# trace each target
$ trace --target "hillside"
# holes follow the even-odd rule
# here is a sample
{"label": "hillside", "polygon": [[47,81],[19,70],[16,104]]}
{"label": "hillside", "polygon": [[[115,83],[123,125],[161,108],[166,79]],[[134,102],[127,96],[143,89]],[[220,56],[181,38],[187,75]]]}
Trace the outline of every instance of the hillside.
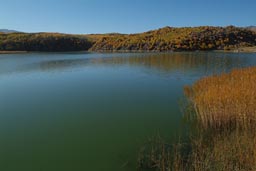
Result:
{"label": "hillside", "polygon": [[74,35],[55,33],[0,33],[0,51],[85,51],[89,50],[90,51],[184,51],[207,50],[220,50],[237,49],[243,47],[247,47],[256,46],[256,33],[246,28],[240,28],[232,26],[226,27],[219,27],[203,26],[201,27],[186,27],[180,28],[166,27],[159,29],[137,34],[117,34],[119,33],[101,34]]}
{"label": "hillside", "polygon": [[0,33],[0,50],[3,51],[79,51],[88,50],[92,45],[92,41],[90,41],[86,38],[84,36],[70,35],[55,33],[9,33],[11,34]]}
{"label": "hillside", "polygon": [[106,36],[97,41],[90,50],[93,51],[114,51],[118,50],[123,51],[163,51],[182,51],[186,50],[190,51],[197,50],[220,50],[248,46],[252,46],[256,45],[256,33],[253,32],[247,29],[239,28],[231,26],[227,27],[216,27],[204,26],[202,27],[191,27],[177,28],[167,27],[139,34],[122,35],[118,35],[113,37]]}

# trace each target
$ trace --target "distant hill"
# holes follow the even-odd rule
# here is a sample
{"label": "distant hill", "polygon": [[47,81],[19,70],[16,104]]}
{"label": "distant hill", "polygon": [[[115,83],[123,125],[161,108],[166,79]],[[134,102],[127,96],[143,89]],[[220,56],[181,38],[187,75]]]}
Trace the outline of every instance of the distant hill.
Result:
{"label": "distant hill", "polygon": [[240,28],[232,26],[224,27],[219,27],[204,26],[200,27],[186,27],[180,28],[170,27],[166,27],[155,30],[149,31],[144,33],[125,35],[107,36],[109,35],[104,36],[96,42],[90,50],[93,51],[183,51],[206,50],[216,50],[231,49],[239,47],[252,46],[256,46],[256,33],[244,28]]}
{"label": "distant hill", "polygon": [[6,29],[0,29],[0,32],[3,33],[15,33],[20,31]]}

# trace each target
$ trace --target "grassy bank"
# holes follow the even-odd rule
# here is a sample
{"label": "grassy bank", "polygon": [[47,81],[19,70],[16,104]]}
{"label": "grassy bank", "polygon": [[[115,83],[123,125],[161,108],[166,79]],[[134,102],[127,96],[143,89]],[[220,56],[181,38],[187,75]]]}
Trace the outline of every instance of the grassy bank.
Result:
{"label": "grassy bank", "polygon": [[250,171],[256,170],[256,92],[256,66],[244,69],[236,69],[229,73],[207,77],[197,81],[194,85],[185,87],[184,91],[187,98],[188,106],[186,116],[188,119],[190,127],[190,135],[189,140],[172,145],[166,143],[159,138],[155,141],[150,143],[150,146],[146,148],[140,153],[139,162],[139,168],[150,168],[154,170],[169,171],[169,170],[180,171],[235,171]]}

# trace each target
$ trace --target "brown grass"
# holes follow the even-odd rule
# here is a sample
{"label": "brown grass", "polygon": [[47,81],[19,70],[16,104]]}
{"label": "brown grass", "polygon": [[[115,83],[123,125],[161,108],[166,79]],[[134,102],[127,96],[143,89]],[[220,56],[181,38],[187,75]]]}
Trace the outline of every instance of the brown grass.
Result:
{"label": "brown grass", "polygon": [[142,151],[139,160],[140,166],[146,166],[155,170],[164,171],[256,171],[256,66],[244,69],[237,69],[225,74],[217,75],[204,78],[198,81],[192,86],[185,87],[184,91],[188,99],[188,112],[191,135],[190,140],[185,143],[179,143],[176,145],[170,145],[159,139],[150,143]]}
{"label": "brown grass", "polygon": [[243,131],[234,131],[232,132],[218,133],[214,133],[209,136],[202,135],[193,139],[191,142],[191,150],[188,161],[189,166],[187,170],[200,171],[256,171],[256,147],[255,149],[256,142],[256,138],[255,134],[253,134]]}
{"label": "brown grass", "polygon": [[195,115],[196,119],[205,129],[209,127],[218,128],[226,127],[245,128],[250,128],[254,126],[256,119],[256,67],[249,67],[251,68],[233,70],[231,73],[207,77],[200,80],[190,87],[185,87],[184,91],[186,95],[189,99],[195,110]]}

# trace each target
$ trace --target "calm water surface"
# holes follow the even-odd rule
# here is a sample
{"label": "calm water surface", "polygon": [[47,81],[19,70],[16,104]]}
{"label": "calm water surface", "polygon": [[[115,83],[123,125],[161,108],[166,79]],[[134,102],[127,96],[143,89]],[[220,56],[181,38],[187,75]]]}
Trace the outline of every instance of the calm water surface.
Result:
{"label": "calm water surface", "polygon": [[196,80],[204,76],[216,73],[228,71],[235,67],[242,67],[256,65],[256,54],[243,54],[212,52],[195,52],[193,53],[175,53],[153,54],[148,53],[132,54],[122,54],[42,53],[0,55],[0,170],[7,171],[120,171],[131,171],[136,170],[136,161],[138,152],[143,143],[154,134],[160,134],[168,140],[173,141],[182,128],[182,115],[179,104],[183,96],[182,90],[184,85],[191,84]]}

